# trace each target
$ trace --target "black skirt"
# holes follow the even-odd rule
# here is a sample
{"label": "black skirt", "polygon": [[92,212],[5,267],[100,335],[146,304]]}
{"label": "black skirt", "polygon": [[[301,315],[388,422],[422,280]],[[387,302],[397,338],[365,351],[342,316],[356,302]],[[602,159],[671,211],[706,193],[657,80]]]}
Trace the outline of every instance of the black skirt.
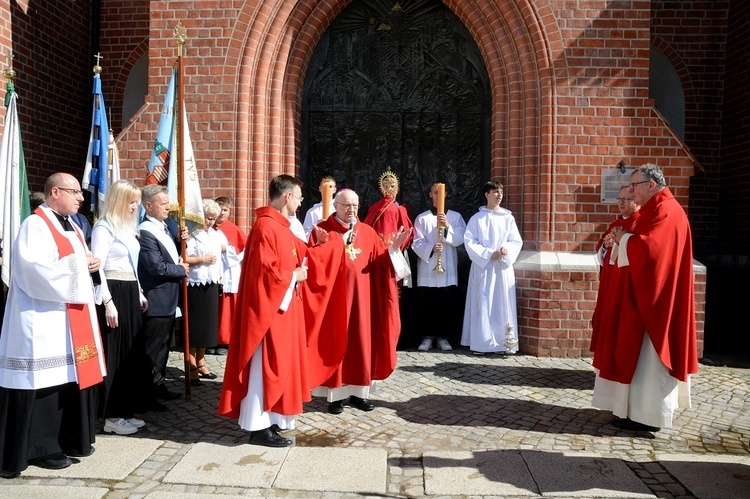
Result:
{"label": "black skirt", "polygon": [[107,369],[107,375],[101,387],[99,417],[120,418],[132,418],[143,396],[143,391],[150,386],[150,369],[145,356],[145,347],[141,336],[142,314],[140,308],[139,289],[137,281],[106,279],[118,316],[118,327],[112,329],[106,325],[105,307],[101,305],[97,307],[97,311],[102,337]]}
{"label": "black skirt", "polygon": [[96,394],[99,384],[80,391],[76,383],[68,383],[61,385],[35,390],[19,390],[0,387],[0,466],[0,470],[8,472],[20,472],[26,469],[30,460],[61,452],[88,455],[95,440],[96,426]]}
{"label": "black skirt", "polygon": [[192,285],[187,286],[188,321],[190,348],[205,348],[217,345],[218,341],[218,333],[219,283]]}

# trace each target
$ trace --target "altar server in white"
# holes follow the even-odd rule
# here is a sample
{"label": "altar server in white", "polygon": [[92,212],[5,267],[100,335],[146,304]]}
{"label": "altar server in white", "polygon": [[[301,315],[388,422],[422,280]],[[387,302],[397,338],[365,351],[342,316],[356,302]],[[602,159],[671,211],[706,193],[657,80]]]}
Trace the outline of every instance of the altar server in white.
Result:
{"label": "altar server in white", "polygon": [[319,185],[319,191],[321,194],[321,202],[315,204],[307,210],[303,224],[305,241],[308,241],[315,226],[323,217],[323,202],[328,203],[329,208],[327,213],[332,214],[336,211],[333,204],[334,195],[336,192],[336,182],[333,176],[327,175],[321,178]]}
{"label": "altar server in white", "polygon": [[69,217],[77,212],[84,198],[78,181],[69,174],[55,173],[45,183],[45,202],[21,224],[12,254],[11,278],[0,343],[0,471],[4,477],[16,476],[30,465],[60,470],[73,464],[70,457],[89,456],[94,450],[96,415],[95,386],[102,381],[106,371],[99,328],[95,308],[94,277],[101,282],[100,263],[88,250],[82,231],[69,221]]}
{"label": "altar server in white", "polygon": [[469,275],[461,345],[468,346],[472,352],[479,355],[487,353],[514,353],[518,351],[518,336],[514,266],[522,247],[522,240],[514,218],[509,210],[499,207],[503,197],[503,184],[491,181],[484,184],[484,193],[487,203],[469,220],[464,236],[464,244],[472,263]]}
{"label": "altar server in white", "polygon": [[[463,244],[466,224],[459,212],[445,209],[444,185],[434,181],[429,187],[429,196],[433,206],[428,210],[418,215],[414,222],[415,233],[411,248],[418,257],[417,271],[417,284],[419,292],[419,303],[423,311],[432,310],[438,313],[424,313],[425,322],[421,342],[417,351],[429,351],[433,346],[434,341],[443,352],[452,350],[450,340],[458,340],[460,328],[460,316],[454,321],[451,312],[459,298],[457,272],[458,257],[456,248]],[[438,256],[440,260],[440,271],[438,271]],[[443,208],[443,212],[439,212],[439,208]],[[439,230],[443,230],[443,234],[439,234]]]}

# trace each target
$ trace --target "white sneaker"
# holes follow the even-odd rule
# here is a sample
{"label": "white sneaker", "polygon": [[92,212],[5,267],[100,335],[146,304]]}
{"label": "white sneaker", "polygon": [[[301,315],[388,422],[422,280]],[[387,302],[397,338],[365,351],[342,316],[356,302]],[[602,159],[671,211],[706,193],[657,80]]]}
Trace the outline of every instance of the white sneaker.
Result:
{"label": "white sneaker", "polygon": [[433,343],[433,339],[431,338],[424,338],[418,348],[418,351],[423,351],[421,352],[429,351],[432,347]]}
{"label": "white sneaker", "polygon": [[132,426],[136,428],[140,428],[144,427],[146,423],[142,420],[137,418],[129,418],[125,419],[125,421]]}
{"label": "white sneaker", "polygon": [[119,435],[127,435],[135,433],[139,430],[136,427],[128,423],[125,419],[121,418],[114,420],[108,418],[105,420],[104,431],[110,433],[115,433]]}
{"label": "white sneaker", "polygon": [[449,342],[444,338],[439,338],[437,341],[438,347],[439,347],[441,351],[450,351],[453,349],[452,348]]}

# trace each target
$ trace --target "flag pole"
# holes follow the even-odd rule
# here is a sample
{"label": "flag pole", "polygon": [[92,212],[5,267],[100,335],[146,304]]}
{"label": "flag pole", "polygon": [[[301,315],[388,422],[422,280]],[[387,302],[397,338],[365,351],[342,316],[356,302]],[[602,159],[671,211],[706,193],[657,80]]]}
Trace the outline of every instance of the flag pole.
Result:
{"label": "flag pole", "polygon": [[[177,78],[175,106],[175,148],[177,152],[177,175],[178,181],[177,185],[179,209],[178,213],[180,233],[186,228],[185,213],[184,156],[185,149],[184,145],[183,120],[184,93],[183,68],[183,47],[186,40],[186,30],[179,20],[177,25],[174,29],[174,35],[177,41],[178,48],[177,67]],[[185,385],[186,400],[191,401],[191,387],[190,372],[191,368],[190,357],[189,326],[189,315],[187,294],[188,280],[186,276],[182,281],[183,303],[183,337],[184,359]],[[180,254],[183,262],[186,261],[186,240],[180,237]]]}
{"label": "flag pole", "polygon": [[[90,192],[91,202],[91,206],[94,222],[98,221],[100,213],[98,208],[99,184],[98,179],[92,192]],[[100,75],[102,71],[102,67],[100,65],[100,61],[103,57],[98,52],[94,57],[98,60],[93,68],[94,75]],[[99,154],[101,154],[101,134],[100,127],[94,127],[93,134],[94,132],[94,140],[98,140],[100,145]],[[94,104],[96,112],[101,108],[101,104],[99,94],[94,93]],[[99,169],[99,175],[106,174],[106,172],[102,172],[100,167]],[[100,160],[98,164],[102,164]]]}

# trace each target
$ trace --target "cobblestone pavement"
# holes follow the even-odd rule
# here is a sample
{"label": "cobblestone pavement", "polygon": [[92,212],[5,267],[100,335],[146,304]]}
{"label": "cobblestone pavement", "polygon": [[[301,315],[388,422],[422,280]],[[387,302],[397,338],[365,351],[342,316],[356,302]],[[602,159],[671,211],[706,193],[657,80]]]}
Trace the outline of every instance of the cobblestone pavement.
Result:
{"label": "cobblestone pavement", "polygon": [[[704,365],[693,379],[693,407],[676,413],[674,427],[653,434],[624,432],[609,424],[613,415],[590,407],[594,376],[588,359],[556,359],[521,356],[472,355],[464,349],[451,352],[399,351],[399,367],[387,381],[378,384],[372,399],[377,409],[365,413],[348,406],[342,415],[328,415],[326,401],[315,398],[297,419],[297,428],[284,436],[294,436],[297,446],[324,447],[381,448],[388,452],[388,496],[425,497],[423,453],[433,451],[486,451],[492,453],[524,451],[554,452],[585,451],[624,461],[658,498],[694,497],[690,491],[657,460],[658,453],[749,456],[750,422],[750,369]],[[166,401],[169,411],[144,415],[148,425],[136,435],[165,441],[163,445],[123,481],[72,481],[71,485],[108,488],[107,498],[144,497],[159,491],[204,494],[248,495],[270,497],[362,497],[358,494],[165,484],[161,480],[197,442],[233,445],[247,441],[247,433],[239,429],[235,421],[216,415],[222,377],[213,381],[202,380],[199,387],[193,387],[191,400]],[[184,392],[181,353],[170,353],[170,390]],[[56,482],[22,475],[4,483],[65,484],[61,478]],[[221,376],[225,357],[207,356],[209,367]]]}

